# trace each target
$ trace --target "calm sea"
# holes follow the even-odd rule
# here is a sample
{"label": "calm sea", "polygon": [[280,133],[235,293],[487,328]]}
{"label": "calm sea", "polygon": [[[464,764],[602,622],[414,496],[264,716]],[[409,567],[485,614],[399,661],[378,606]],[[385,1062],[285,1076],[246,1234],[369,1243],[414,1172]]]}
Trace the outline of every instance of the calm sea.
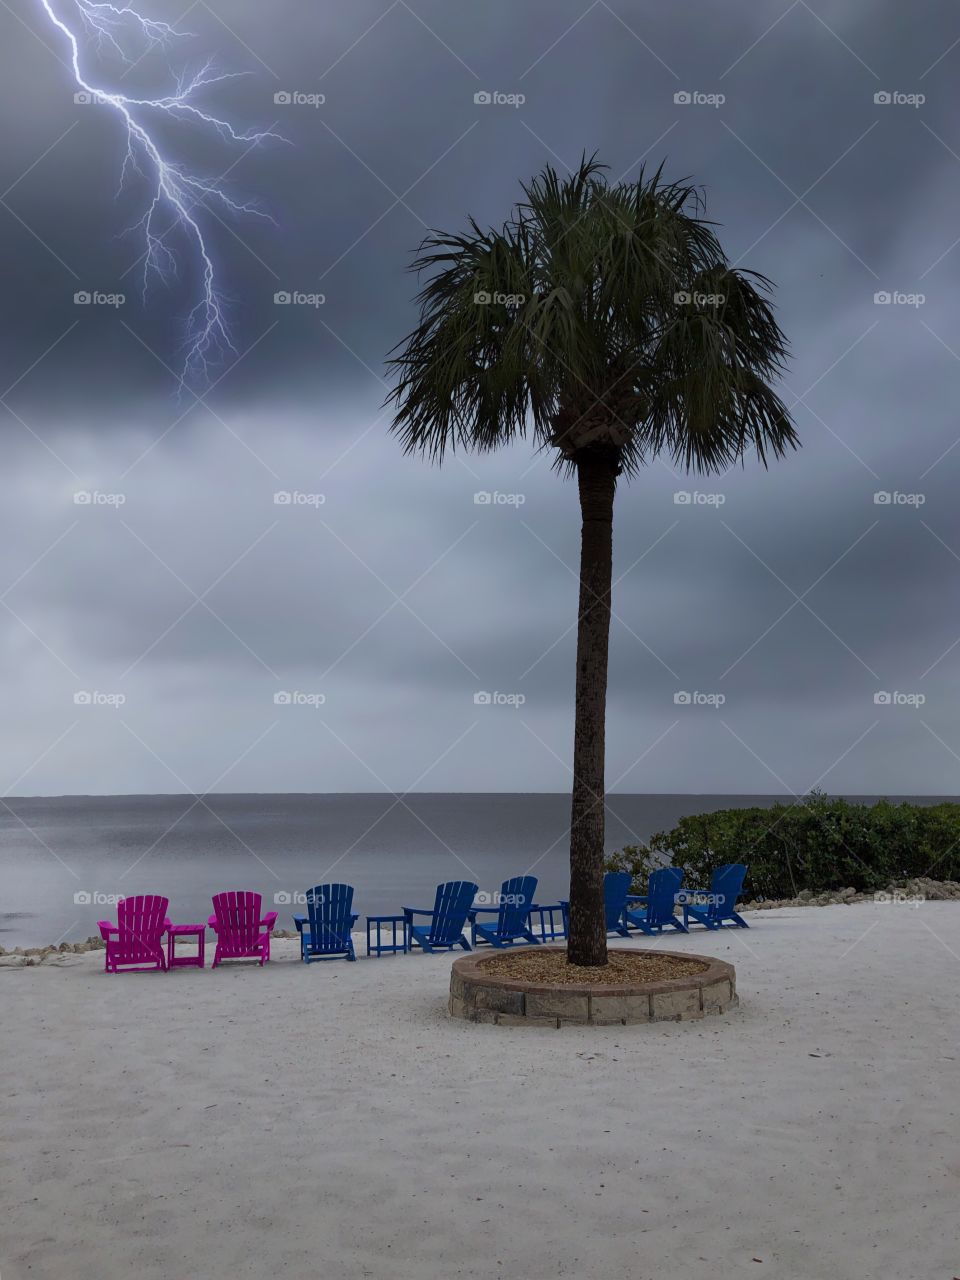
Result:
{"label": "calm sea", "polygon": [[[371,794],[295,794],[183,796],[61,797],[6,800],[0,810],[0,944],[8,948],[78,940],[96,932],[97,919],[114,917],[116,896],[155,892],[169,897],[171,918],[182,923],[207,919],[212,894],[229,888],[261,891],[267,908],[278,907],[281,927],[292,928],[290,898],[323,881],[338,880],[355,885],[355,907],[361,914],[397,911],[404,905],[431,906],[438,881],[469,878],[490,893],[510,874],[537,874],[541,902],[567,894],[569,796],[546,794],[415,794],[400,797]],[[607,848],[613,850],[671,827],[681,816],[723,808],[774,804],[778,796],[612,795],[608,800]],[[917,803],[934,804],[942,797],[912,797]]]}

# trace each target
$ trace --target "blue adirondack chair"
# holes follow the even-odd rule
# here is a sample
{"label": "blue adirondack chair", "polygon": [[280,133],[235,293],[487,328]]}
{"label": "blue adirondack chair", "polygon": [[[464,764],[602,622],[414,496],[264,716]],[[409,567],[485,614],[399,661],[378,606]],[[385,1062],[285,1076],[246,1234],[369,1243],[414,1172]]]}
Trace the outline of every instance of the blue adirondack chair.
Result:
{"label": "blue adirondack chair", "polygon": [[321,959],[343,957],[351,961],[356,959],[351,931],[358,918],[358,914],[352,912],[354,890],[352,886],[341,884],[318,885],[307,891],[306,898],[308,917],[294,915],[294,921],[301,940],[301,958],[306,963]]}
{"label": "blue adirondack chair", "polygon": [[[629,931],[624,922],[624,914],[632,878],[629,872],[607,872],[604,876],[604,899],[607,933],[615,932],[622,936],[629,936]],[[569,902],[564,899],[561,903],[563,910],[565,931],[569,934]]]}
{"label": "blue adirondack chair", "polygon": [[[671,926],[684,933],[688,932],[686,924],[674,915],[677,894],[680,889],[684,874],[681,868],[666,867],[655,870],[650,874],[647,895],[628,895],[625,918],[628,928],[633,927],[648,935],[661,934],[664,927]],[[633,903],[643,904],[636,908],[631,907]]]}
{"label": "blue adirondack chair", "polygon": [[[501,887],[498,904],[493,906],[473,906],[468,913],[472,930],[472,942],[475,947],[480,942],[501,948],[514,944],[519,939],[538,945],[541,940],[533,932],[530,926],[529,915],[538,882],[537,878],[532,876],[519,876],[504,881]],[[479,922],[476,917],[482,913],[496,913],[496,921]]]}
{"label": "blue adirondack chair", "polygon": [[[686,890],[692,901],[684,902],[683,911],[685,925],[691,919],[711,930],[725,927],[749,928],[748,924],[735,910],[737,900],[742,888],[747,869],[744,864],[727,864],[713,870],[709,890]],[[698,904],[694,899],[698,893],[706,896],[706,903]]]}
{"label": "blue adirondack chair", "polygon": [[[433,910],[403,907],[411,948],[418,944],[426,953],[460,946],[466,951],[470,951],[471,947],[464,933],[468,915],[479,887],[474,882],[456,881],[438,885]],[[416,914],[430,917],[430,925],[417,925],[413,919]]]}

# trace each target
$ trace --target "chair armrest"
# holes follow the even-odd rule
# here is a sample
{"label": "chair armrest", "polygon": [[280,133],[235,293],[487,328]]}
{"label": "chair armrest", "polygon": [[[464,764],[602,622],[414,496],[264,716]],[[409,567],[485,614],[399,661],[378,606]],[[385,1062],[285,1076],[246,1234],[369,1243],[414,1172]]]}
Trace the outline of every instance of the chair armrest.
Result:
{"label": "chair armrest", "polygon": [[101,936],[104,941],[108,941],[110,934],[119,932],[119,927],[106,921],[98,921],[98,926],[100,930]]}
{"label": "chair armrest", "polygon": [[468,915],[471,919],[481,913],[495,914],[499,915],[500,908],[495,906],[490,906],[486,907],[471,907],[468,913]]}
{"label": "chair armrest", "polygon": [[351,913],[351,922],[350,926],[351,930],[353,929],[356,924],[359,918],[359,913]]}
{"label": "chair armrest", "polygon": [[274,911],[268,913],[260,922],[260,927],[263,928],[272,929],[275,924],[278,917],[278,912]]}
{"label": "chair armrest", "polygon": [[217,926],[217,919],[216,915],[209,915],[207,925],[211,928],[216,930]]}
{"label": "chair armrest", "polygon": [[410,915],[418,914],[422,915],[433,916],[435,913],[433,909],[418,909],[404,906],[402,909],[404,914],[409,916]]}
{"label": "chair armrest", "polygon": [[303,926],[308,923],[308,917],[294,915],[293,918],[298,933],[302,933]]}

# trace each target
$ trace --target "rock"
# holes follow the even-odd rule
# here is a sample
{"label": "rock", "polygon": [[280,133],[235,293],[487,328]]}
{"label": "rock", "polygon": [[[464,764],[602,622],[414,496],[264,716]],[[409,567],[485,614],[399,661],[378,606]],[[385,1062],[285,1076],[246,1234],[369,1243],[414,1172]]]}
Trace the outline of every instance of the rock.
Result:
{"label": "rock", "polygon": [[960,885],[950,881],[938,882],[923,878],[917,881],[918,885],[922,886],[921,890],[925,895],[935,900],[950,901],[960,898]]}

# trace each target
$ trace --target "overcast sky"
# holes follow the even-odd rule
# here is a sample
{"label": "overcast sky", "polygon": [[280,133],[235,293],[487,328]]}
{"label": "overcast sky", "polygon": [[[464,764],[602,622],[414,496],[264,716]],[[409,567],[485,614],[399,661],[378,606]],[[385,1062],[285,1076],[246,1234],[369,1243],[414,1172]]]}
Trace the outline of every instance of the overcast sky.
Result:
{"label": "overcast sky", "polygon": [[[208,57],[245,76],[207,89],[199,101],[243,130],[270,127],[286,139],[253,146],[156,120],[157,137],[172,157],[272,218],[195,209],[229,305],[233,345],[209,380],[178,392],[185,318],[199,285],[196,255],[173,235],[179,278],[141,293],[143,236],[123,232],[143,214],[145,189],[134,173],[119,192],[124,142],[115,110],[75,100],[68,44],[36,0],[0,7],[2,342],[4,485],[0,547],[0,792],[14,795],[183,791],[566,790],[570,780],[579,518],[575,488],[525,445],[486,459],[454,457],[441,470],[402,456],[382,411],[386,353],[414,324],[409,257],[427,228],[502,221],[527,177],[597,149],[615,179],[664,160],[669,176],[700,181],[731,259],[769,275],[793,356],[784,387],[804,448],[765,472],[756,465],[705,481],[656,463],[617,494],[607,782],[617,792],[957,792],[960,551],[957,282],[960,263],[960,139],[956,111],[960,16],[885,0],[642,4],[616,0],[493,0],[470,6],[435,0],[272,1],[144,0],[144,12],[193,34],[123,70],[106,43],[80,39],[87,83],[155,97]],[[75,0],[49,0],[57,15],[83,35]],[[322,306],[275,304],[281,293],[323,294]],[[122,305],[74,303],[81,292],[126,295]],[[521,104],[474,102],[478,92],[523,96]],[[276,492],[323,496],[278,505]],[[477,492],[512,497],[478,505]]]}

